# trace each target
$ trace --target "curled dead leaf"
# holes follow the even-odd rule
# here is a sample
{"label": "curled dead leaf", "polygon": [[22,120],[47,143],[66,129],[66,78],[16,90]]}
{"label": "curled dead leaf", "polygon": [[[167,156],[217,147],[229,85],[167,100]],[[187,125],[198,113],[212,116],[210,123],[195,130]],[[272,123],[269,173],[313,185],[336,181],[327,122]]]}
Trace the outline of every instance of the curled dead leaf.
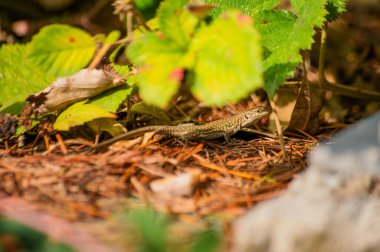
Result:
{"label": "curled dead leaf", "polygon": [[196,169],[186,173],[175,176],[169,176],[165,178],[155,180],[151,182],[150,187],[152,191],[158,194],[173,196],[187,196],[191,195],[193,191],[195,186],[199,183],[199,180],[201,172]]}
{"label": "curled dead leaf", "polygon": [[290,87],[280,89],[276,95],[275,98],[276,107],[283,130],[291,130],[298,129],[313,134],[318,131],[319,123],[319,113],[322,108],[322,104],[320,92],[318,88],[314,88],[313,84],[295,84]]}
{"label": "curled dead leaf", "polygon": [[56,79],[50,86],[38,93],[30,96],[27,99],[28,103],[24,110],[33,109],[33,113],[40,114],[51,112],[60,111],[72,104],[90,98],[99,94],[106,90],[123,84],[124,82],[119,80],[121,76],[110,68],[106,68],[102,69],[84,69],[73,75]]}

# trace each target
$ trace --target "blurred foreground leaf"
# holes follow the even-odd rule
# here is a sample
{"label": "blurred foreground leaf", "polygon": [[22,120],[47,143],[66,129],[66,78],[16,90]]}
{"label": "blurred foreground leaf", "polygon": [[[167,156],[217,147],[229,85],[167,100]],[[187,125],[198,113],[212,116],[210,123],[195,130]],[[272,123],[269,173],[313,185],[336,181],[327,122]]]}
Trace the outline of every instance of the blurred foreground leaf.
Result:
{"label": "blurred foreground leaf", "polygon": [[[60,243],[55,242],[43,234],[37,231],[16,222],[11,220],[0,217],[0,251],[17,251],[40,252],[48,252],[52,251],[57,252],[74,252],[74,250],[68,246]],[[3,241],[9,241],[6,243]]]}
{"label": "blurred foreground leaf", "polygon": [[[25,99],[31,94],[38,92],[48,86],[53,81],[54,77],[44,72],[33,64],[26,56],[29,49],[29,46],[19,45],[3,45],[0,49],[0,105],[2,105],[0,111],[5,112],[4,109],[9,113],[15,114],[19,114],[24,104]],[[19,104],[21,106],[13,106]]]}
{"label": "blurred foreground leaf", "polygon": [[210,26],[203,27],[195,35],[190,49],[190,53],[194,54],[195,60],[194,69],[194,77],[191,89],[194,95],[205,104],[221,106],[230,102],[235,102],[245,97],[255,89],[261,87],[262,83],[262,53],[259,41],[259,36],[252,24],[252,18],[239,12],[233,11],[225,14],[216,19]]}
{"label": "blurred foreground leaf", "polygon": [[92,58],[95,51],[95,43],[92,37],[84,31],[67,25],[59,24],[54,24],[43,28],[38,34],[34,36],[30,44],[30,50],[28,56],[30,60],[44,71],[57,77],[60,76],[67,76],[77,72],[88,64]]}

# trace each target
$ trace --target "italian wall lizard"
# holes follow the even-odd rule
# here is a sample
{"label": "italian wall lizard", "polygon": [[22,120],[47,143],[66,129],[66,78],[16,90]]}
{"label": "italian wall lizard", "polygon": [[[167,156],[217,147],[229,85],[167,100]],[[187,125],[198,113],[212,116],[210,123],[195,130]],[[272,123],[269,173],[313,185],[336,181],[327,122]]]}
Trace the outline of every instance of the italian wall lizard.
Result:
{"label": "italian wall lizard", "polygon": [[185,124],[174,126],[163,126],[159,125],[147,126],[132,130],[96,145],[91,148],[96,149],[108,146],[118,141],[134,138],[148,132],[154,132],[157,134],[181,138],[186,140],[201,139],[208,140],[223,137],[226,139],[243,128],[250,125],[261,118],[270,114],[271,110],[263,107],[259,106],[237,115],[199,125]]}

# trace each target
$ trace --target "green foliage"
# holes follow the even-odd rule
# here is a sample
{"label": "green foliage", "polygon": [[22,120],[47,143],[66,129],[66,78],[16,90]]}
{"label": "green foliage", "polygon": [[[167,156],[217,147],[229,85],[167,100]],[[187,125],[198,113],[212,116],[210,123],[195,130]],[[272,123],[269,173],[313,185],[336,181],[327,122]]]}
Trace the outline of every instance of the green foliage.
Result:
{"label": "green foliage", "polygon": [[252,16],[255,21],[255,26],[260,34],[262,39],[262,45],[266,51],[266,56],[263,63],[264,69],[264,87],[271,98],[277,90],[284,82],[286,78],[293,76],[294,67],[302,61],[300,51],[310,49],[313,42],[313,37],[316,27],[321,27],[326,19],[327,12],[326,7],[327,2],[330,14],[335,13],[338,15],[344,11],[344,0],[318,0],[314,1],[296,0],[291,0],[292,6],[296,13],[296,15],[289,11],[273,9],[279,2],[273,0],[259,1],[241,0],[237,1],[231,0],[206,0],[207,3],[214,3],[218,7],[213,11],[213,15],[217,15],[229,8],[238,8],[243,12]]}
{"label": "green foliage", "polygon": [[[302,62],[301,51],[310,49],[313,42],[313,36],[317,27],[322,27],[324,22],[333,20],[345,10],[345,0],[290,0],[294,12],[274,8],[279,4],[280,0],[205,0],[206,3],[215,4],[215,8],[210,11],[211,16],[196,15],[191,8],[187,8],[188,0],[135,0],[134,3],[144,16],[149,12],[157,15],[147,24],[154,24],[152,30],[138,29],[133,33],[133,40],[126,49],[127,56],[138,70],[138,77],[131,75],[129,66],[116,65],[112,59],[125,45],[121,45],[114,50],[110,58],[112,65],[119,74],[126,76],[128,85],[107,91],[85,103],[74,104],[60,115],[55,124],[56,129],[64,130],[98,118],[114,118],[114,114],[127,95],[131,94],[133,90],[132,86],[136,83],[141,97],[145,102],[162,108],[168,105],[179,90],[180,85],[187,85],[194,96],[207,105],[220,106],[237,101],[263,85],[271,99],[287,77],[292,77],[296,65]],[[72,75],[87,65],[93,57],[95,50],[95,39],[82,30],[61,24],[44,27],[27,45],[4,46],[0,48],[0,103],[2,111],[19,113],[25,99],[29,95],[37,92],[49,85],[56,77]],[[119,39],[120,31],[114,31],[102,38],[102,56]]]}
{"label": "green foliage", "polygon": [[166,111],[159,108],[158,107],[147,104],[144,102],[139,102],[134,104],[133,104],[131,108],[131,112],[146,116],[152,117],[161,121],[163,121],[167,123],[171,122],[171,118],[169,116]]}
{"label": "green foliage", "polygon": [[[119,64],[115,63],[115,59],[118,54],[121,50],[123,50],[125,45],[120,45],[113,51],[109,58],[111,63],[111,65],[117,73],[118,73],[122,76],[126,76],[130,71],[130,67],[127,65],[117,65]],[[130,76],[127,83],[131,85],[135,83],[133,83],[131,82]]]}
{"label": "green foliage", "polygon": [[54,129],[65,131],[70,129],[71,127],[78,126],[98,118],[115,118],[115,115],[95,105],[91,104],[87,104],[83,101],[74,104],[61,113],[56,120],[54,124]]}
{"label": "green foliage", "polygon": [[87,65],[93,56],[96,48],[93,38],[85,32],[79,29],[67,25],[55,24],[43,28],[38,34],[34,36],[30,44],[30,50],[27,57],[42,70],[49,74],[52,74],[56,76],[67,76],[75,73]]}
{"label": "green foliage", "polygon": [[295,66],[302,61],[300,50],[305,50],[310,49],[313,42],[313,36],[315,32],[315,27],[322,27],[327,12],[325,8],[327,0],[306,1],[292,0],[292,5],[297,14],[297,16],[287,11],[277,10],[273,10],[261,12],[255,15],[256,21],[256,26],[259,32],[262,36],[262,44],[269,52],[264,61],[264,70],[265,88],[271,98],[275,92],[284,82],[286,77],[291,76]]}
{"label": "green foliage", "polygon": [[166,106],[178,90],[179,86],[183,81],[185,70],[191,74],[187,81],[196,97],[206,104],[220,106],[230,102],[234,102],[249,94],[253,89],[260,87],[262,83],[261,58],[261,49],[258,36],[249,17],[237,12],[232,12],[217,19],[208,25],[184,8],[186,1],[164,0],[160,6],[158,14],[160,33],[149,32],[138,37],[128,48],[127,54],[130,59],[139,69],[138,87],[141,97],[147,102],[160,107]]}
{"label": "green foliage", "polygon": [[128,47],[127,53],[129,57],[134,63],[140,67],[139,70],[138,84],[140,96],[146,101],[161,108],[166,105],[177,91],[178,90],[181,79],[175,75],[176,71],[181,71],[181,60],[183,56],[183,51],[175,42],[167,38],[160,38],[156,33],[146,33]]}
{"label": "green foliage", "polygon": [[16,244],[11,244],[17,246],[10,249],[15,249],[18,251],[41,252],[47,252],[51,251],[60,252],[71,252],[75,250],[66,245],[55,242],[50,239],[43,234],[16,222],[0,217],[0,251],[5,251],[4,244],[1,243],[2,239],[1,238],[6,235],[7,237],[11,236],[14,240]]}
{"label": "green foliage", "polygon": [[253,27],[251,18],[238,12],[228,12],[222,16],[217,18],[208,26],[204,26],[195,34],[190,49],[190,53],[194,54],[195,61],[192,69],[194,73],[193,82],[191,86],[191,90],[196,97],[208,105],[214,105],[221,106],[229,102],[235,102],[244,97],[255,89],[259,88],[262,84],[261,49],[259,42],[259,35]]}
{"label": "green foliage", "polygon": [[221,242],[221,235],[219,231],[213,229],[209,229],[201,233],[197,236],[195,240],[195,244],[193,246],[190,251],[193,252],[209,252],[218,251],[218,248]]}
{"label": "green foliage", "polygon": [[115,136],[125,133],[126,131],[125,127],[123,126],[114,119],[112,118],[97,118],[93,120],[86,123],[86,125],[90,127],[94,132],[99,133],[104,131],[109,133],[110,135]]}
{"label": "green foliage", "polygon": [[[113,63],[111,63],[111,65],[117,73],[118,73],[122,76],[123,76],[127,75],[130,71],[130,70],[129,66],[125,65],[120,65]],[[134,84],[133,80],[131,83],[132,76],[131,75],[129,79],[128,77],[128,82],[130,85]]]}
{"label": "green foliage", "polygon": [[[335,7],[336,13],[341,13],[344,9],[344,0],[318,0],[314,1],[296,0],[291,1],[295,14],[289,11],[274,9],[280,0],[249,1],[245,0],[207,0],[206,3],[216,4],[216,8],[211,12],[215,19],[210,24],[198,19],[187,11],[185,5],[187,1],[164,0],[161,4],[157,14],[159,22],[159,33],[148,33],[137,38],[128,49],[127,54],[133,63],[139,67],[140,75],[138,82],[140,93],[144,100],[150,103],[161,107],[165,106],[177,91],[179,84],[183,83],[181,77],[181,71],[189,73],[186,80],[194,95],[205,104],[221,106],[229,102],[235,102],[261,86],[263,74],[265,88],[271,98],[288,77],[292,76],[296,65],[302,62],[301,51],[310,49],[313,42],[313,36],[317,27],[321,27],[326,20],[327,10],[326,5]],[[237,8],[242,12],[250,15],[255,20],[254,25],[250,24],[249,19],[238,13],[219,15],[230,8]],[[264,61],[262,62],[258,36],[254,26],[257,30],[261,37],[261,45],[265,51]],[[157,92],[164,95],[157,98]],[[170,76],[177,76],[173,80]]]}
{"label": "green foliage", "polygon": [[326,17],[327,21],[332,21],[339,17],[346,9],[346,0],[328,0],[327,8],[328,14]]}
{"label": "green foliage", "polygon": [[23,106],[25,100],[28,96],[41,90],[50,84],[54,80],[53,76],[45,72],[33,64],[26,56],[30,48],[24,45],[3,45],[0,49],[0,99],[1,111],[14,114],[19,114]]}
{"label": "green foliage", "polygon": [[161,0],[133,0],[133,2],[137,8],[146,20],[152,19],[156,12],[156,10]]}
{"label": "green foliage", "polygon": [[121,104],[125,99],[128,95],[131,95],[133,91],[133,87],[127,86],[128,85],[124,85],[122,86],[108,90],[90,100],[89,104],[92,104],[106,111],[110,112],[115,113]]}
{"label": "green foliage", "polygon": [[160,6],[158,13],[159,26],[162,33],[171,40],[178,44],[182,48],[186,49],[191,40],[191,36],[194,32],[195,28],[198,24],[198,19],[188,11],[183,11],[184,6],[189,1],[185,0],[165,0]]}
{"label": "green foliage", "polygon": [[144,252],[166,252],[166,247],[168,222],[168,218],[164,215],[158,213],[151,210],[134,210],[136,211],[131,211],[128,215],[130,221],[137,227],[141,237],[140,246],[139,251]]}
{"label": "green foliage", "polygon": [[173,233],[170,227],[174,220],[165,215],[151,210],[146,209],[142,210],[135,210],[128,212],[127,217],[131,223],[137,230],[140,240],[133,240],[137,243],[138,251],[145,252],[154,252],[177,251],[202,252],[211,252],[216,251],[221,243],[221,234],[220,230],[213,228],[198,231],[191,233],[191,242],[189,243],[190,239],[186,239],[186,243],[180,241],[180,238]]}
{"label": "green foliage", "polygon": [[110,32],[105,39],[105,44],[110,45],[114,43],[119,39],[120,35],[120,31],[116,30],[115,30],[111,32]]}
{"label": "green foliage", "polygon": [[214,17],[219,15],[229,9],[238,9],[244,13],[248,15],[252,15],[254,13],[259,12],[257,11],[269,10],[273,8],[280,3],[280,0],[204,0],[205,3],[215,4],[216,8],[213,9],[211,13]]}

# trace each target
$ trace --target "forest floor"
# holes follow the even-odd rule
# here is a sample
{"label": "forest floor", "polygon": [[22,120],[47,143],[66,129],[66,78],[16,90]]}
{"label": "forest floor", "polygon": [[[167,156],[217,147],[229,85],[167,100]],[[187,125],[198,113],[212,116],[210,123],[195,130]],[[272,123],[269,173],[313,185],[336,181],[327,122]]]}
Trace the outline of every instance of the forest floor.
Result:
{"label": "forest floor", "polygon": [[[120,142],[112,146],[106,152],[90,153],[85,150],[94,143],[81,139],[63,139],[49,138],[49,150],[36,152],[26,147],[11,150],[2,142],[0,146],[0,214],[15,219],[76,247],[88,251],[101,240],[112,247],[125,248],[129,246],[128,236],[134,237],[126,226],[125,214],[128,209],[153,209],[175,216],[176,223],[183,224],[174,228],[179,236],[185,237],[196,227],[200,229],[209,227],[216,218],[221,225],[227,241],[230,237],[230,223],[260,202],[279,196],[307,165],[307,155],[322,141],[329,141],[335,132],[379,109],[379,102],[337,96],[328,93],[325,98],[325,107],[321,114],[325,120],[317,134],[311,135],[301,130],[285,133],[286,159],[278,140],[251,134],[239,133],[228,142],[221,139],[210,141],[184,141],[166,137],[156,137],[147,141],[139,139]],[[329,81],[372,90],[380,91],[380,35],[374,31],[380,31],[379,9],[353,6],[343,17],[332,24],[329,30],[326,63],[326,76]],[[228,114],[215,110],[205,112],[204,117],[223,118]],[[317,74],[312,65],[315,55],[311,54],[308,78],[313,79]],[[87,237],[85,233],[92,234],[95,238]]]}

